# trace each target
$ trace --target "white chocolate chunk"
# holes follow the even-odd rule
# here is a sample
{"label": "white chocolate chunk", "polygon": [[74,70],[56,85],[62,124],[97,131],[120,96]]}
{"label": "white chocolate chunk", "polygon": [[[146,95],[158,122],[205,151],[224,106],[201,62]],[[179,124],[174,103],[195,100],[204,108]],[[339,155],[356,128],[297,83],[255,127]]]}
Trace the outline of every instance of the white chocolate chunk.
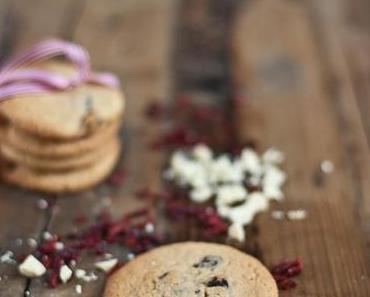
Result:
{"label": "white chocolate chunk", "polygon": [[275,210],[271,212],[271,216],[272,218],[277,220],[281,220],[285,219],[285,215],[284,211],[279,210]]}
{"label": "white chocolate chunk", "polygon": [[237,223],[233,223],[233,224],[229,226],[228,231],[228,236],[231,240],[232,239],[236,240],[240,242],[244,242],[245,240],[245,233],[243,225]]}
{"label": "white chocolate chunk", "polygon": [[263,162],[267,163],[276,164],[281,164],[285,159],[285,155],[280,151],[274,148],[269,148],[262,156],[262,158]]}
{"label": "white chocolate chunk", "polygon": [[244,149],[241,154],[240,160],[243,166],[243,169],[249,172],[254,175],[260,175],[262,171],[261,162],[256,152],[250,149]]}
{"label": "white chocolate chunk", "polygon": [[8,250],[4,252],[0,257],[0,263],[11,264],[16,264],[16,262],[14,258],[13,259],[14,253],[11,251]]}
{"label": "white chocolate chunk", "polygon": [[191,200],[198,203],[202,203],[207,201],[212,197],[213,193],[213,192],[210,187],[206,186],[205,187],[193,188],[195,189],[191,190],[190,195]]}
{"label": "white chocolate chunk", "polygon": [[289,220],[302,220],[306,218],[307,216],[307,211],[303,209],[299,209],[295,210],[292,210],[288,211],[286,215]]}
{"label": "white chocolate chunk", "polygon": [[210,165],[209,174],[209,179],[211,183],[227,182],[230,181],[230,177],[232,174],[233,168],[231,160],[225,155],[223,155],[214,160],[214,162]]}
{"label": "white chocolate chunk", "polygon": [[79,284],[78,283],[75,287],[75,292],[78,294],[82,294],[82,286]]}
{"label": "white chocolate chunk", "polygon": [[208,146],[201,144],[197,145],[196,145],[193,150],[193,156],[199,161],[204,162],[202,163],[207,163],[211,161],[213,157],[213,153],[209,148]]}
{"label": "white chocolate chunk", "polygon": [[43,275],[46,271],[46,269],[42,263],[36,258],[32,255],[30,255],[26,257],[26,258],[18,267],[19,272],[23,275],[27,277],[33,278],[34,277],[39,277]]}
{"label": "white chocolate chunk", "polygon": [[320,167],[321,171],[326,174],[329,174],[333,172],[334,170],[334,165],[331,161],[327,160],[325,160],[321,162]]}
{"label": "white chocolate chunk", "polygon": [[66,265],[62,265],[59,272],[59,277],[62,282],[63,283],[67,283],[71,278],[73,274],[73,271]]}
{"label": "white chocolate chunk", "polygon": [[247,192],[244,186],[236,184],[237,185],[225,185],[219,186],[216,193],[217,197],[216,203],[219,204],[229,205],[235,202],[241,201],[247,198]]}
{"label": "white chocolate chunk", "polygon": [[251,223],[257,213],[264,211],[268,208],[268,203],[266,197],[262,193],[258,192],[254,192],[248,196],[248,198],[245,203],[239,206],[232,208],[231,209],[227,217],[234,223],[238,223],[243,225],[247,225]]}
{"label": "white chocolate chunk", "polygon": [[110,271],[117,265],[118,261],[116,258],[113,258],[111,259],[97,262],[93,265],[97,268],[105,272],[109,272]]}

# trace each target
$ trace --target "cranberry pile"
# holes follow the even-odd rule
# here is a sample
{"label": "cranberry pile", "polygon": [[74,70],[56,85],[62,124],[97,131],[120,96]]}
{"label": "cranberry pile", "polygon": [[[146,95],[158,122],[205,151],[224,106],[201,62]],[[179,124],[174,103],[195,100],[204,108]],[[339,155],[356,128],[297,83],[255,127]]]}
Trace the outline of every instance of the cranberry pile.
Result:
{"label": "cranberry pile", "polygon": [[[144,208],[129,213],[119,219],[115,220],[105,211],[98,217],[96,222],[79,233],[72,233],[62,237],[54,235],[44,241],[35,252],[35,256],[41,261],[48,271],[48,283],[50,287],[56,287],[59,282],[59,273],[61,266],[65,264],[71,267],[75,266],[85,252],[101,255],[108,252],[108,248],[114,245],[121,246],[135,254],[142,253],[160,244],[164,241],[159,235],[154,232],[148,232],[146,226],[155,223],[148,209]],[[76,219],[80,221],[80,217]]]}
{"label": "cranberry pile", "polygon": [[177,98],[171,105],[167,106],[155,101],[150,104],[146,109],[145,114],[150,120],[168,122],[171,127],[162,132],[158,139],[153,140],[151,146],[155,149],[167,149],[171,150],[188,147],[198,143],[206,144],[221,150],[230,150],[236,147],[235,138],[233,133],[232,122],[225,113],[223,107],[209,104],[200,104],[195,103],[190,96],[182,95]]}

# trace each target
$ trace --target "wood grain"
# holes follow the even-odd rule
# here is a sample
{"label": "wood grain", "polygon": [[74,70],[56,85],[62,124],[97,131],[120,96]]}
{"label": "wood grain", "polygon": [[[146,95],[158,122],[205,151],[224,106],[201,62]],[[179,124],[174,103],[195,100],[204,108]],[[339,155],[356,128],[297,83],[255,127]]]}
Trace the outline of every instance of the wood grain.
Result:
{"label": "wood grain", "polygon": [[[263,0],[255,2],[241,11],[236,23],[232,44],[235,55],[234,66],[235,83],[239,91],[247,95],[238,112],[240,138],[254,137],[262,149],[273,145],[283,150],[289,156],[286,164],[289,180],[286,188],[287,198],[283,205],[275,205],[274,208],[285,209],[305,208],[308,212],[308,219],[300,222],[282,222],[272,220],[267,214],[260,218],[260,244],[267,262],[272,263],[284,258],[302,256],[305,267],[298,288],[288,296],[368,296],[370,292],[368,255],[365,245],[364,234],[361,229],[361,220],[354,214],[359,213],[358,200],[351,175],[351,167],[348,163],[346,144],[342,142],[343,134],[351,132],[341,130],[331,92],[327,90],[322,61],[311,24],[305,6],[300,2]],[[316,185],[313,180],[321,160],[330,159],[335,165],[335,172],[324,178],[324,183],[320,186]]]}
{"label": "wood grain", "polygon": [[[54,36],[60,34],[60,30],[64,27],[65,15],[68,13],[73,1],[62,0],[54,3],[46,0],[28,1],[27,2],[17,0],[13,1],[2,1],[0,6],[2,10],[0,22],[2,30],[0,38],[1,49],[0,53],[5,57],[12,51],[16,51],[38,40],[47,36]],[[38,199],[43,196],[39,194],[31,194],[19,189],[7,187],[2,185],[0,188],[0,207],[1,211],[0,220],[0,250],[4,251],[9,248],[19,254],[27,253],[32,250],[26,243],[28,238],[33,238],[38,239],[45,227],[50,215],[49,211],[39,211],[36,206]],[[0,276],[5,276],[0,286],[0,296],[23,296],[24,289],[28,286],[27,280],[19,276],[15,266],[0,264]],[[18,238],[23,239],[23,244],[20,248],[15,246],[15,240]]]}
{"label": "wood grain", "polygon": [[[160,174],[165,155],[148,150],[148,145],[158,134],[163,127],[143,120],[143,108],[153,100],[170,101],[173,85],[183,92],[190,88],[204,100],[204,91],[211,100],[223,101],[228,94],[228,69],[231,65],[233,88],[243,99],[235,115],[240,140],[256,139],[260,151],[274,145],[287,154],[285,166],[289,176],[285,190],[287,197],[285,203],[272,205],[273,209],[290,209],[303,208],[308,211],[308,219],[295,222],[273,220],[268,213],[261,215],[256,222],[260,231],[256,239],[262,249],[264,261],[269,265],[286,258],[302,257],[305,266],[297,288],[290,292],[282,292],[281,296],[356,296],[370,296],[370,273],[369,250],[366,245],[370,240],[370,169],[369,165],[370,121],[368,116],[370,104],[369,73],[369,4],[367,0],[332,0],[318,1],[260,0],[256,1],[238,0],[128,0],[124,1],[72,0],[49,1],[45,0],[0,0],[0,61],[11,53],[44,37],[57,36],[77,41],[89,49],[95,69],[115,71],[122,80],[128,103],[122,131],[124,150],[120,163],[128,172],[127,181],[121,186],[114,188],[107,183],[82,193],[55,198],[56,203],[48,212],[37,209],[36,204],[41,195],[5,186],[0,186],[0,252],[14,248],[20,253],[27,253],[31,250],[26,244],[19,248],[14,247],[16,238],[39,237],[45,229],[60,234],[76,229],[73,218],[83,213],[91,223],[101,209],[107,206],[116,217],[140,205],[133,193],[143,186],[160,189]],[[75,281],[50,291],[40,279],[29,283],[18,275],[15,266],[0,264],[0,276],[8,275],[0,283],[0,297],[21,297],[25,288],[29,286],[34,296],[73,296]],[[99,281],[83,285],[83,296],[101,296],[105,276],[101,273]],[[335,164],[335,171],[329,175],[321,175],[318,183],[318,166],[326,158]],[[224,21],[232,16],[233,6],[241,3],[232,33]],[[80,265],[88,270],[92,269],[92,259],[88,256]],[[183,226],[183,240],[197,233]],[[227,56],[229,43],[231,56]],[[121,249],[118,256],[125,257]],[[232,65],[226,64],[230,58]]]}
{"label": "wood grain", "polygon": [[366,136],[366,128],[365,124],[367,121],[366,111],[360,111],[362,105],[370,102],[370,98],[364,97],[361,99],[355,98],[357,94],[352,80],[349,61],[346,55],[347,43],[345,28],[346,23],[344,2],[335,0],[329,0],[324,6],[316,2],[312,2],[311,10],[316,14],[315,22],[316,20],[318,38],[321,42],[322,48],[323,68],[328,84],[328,88],[331,93],[333,105],[337,112],[338,127],[341,129],[341,139],[346,152],[346,158],[352,178],[352,183],[358,208],[358,213],[362,219],[361,222],[370,239],[370,167],[364,164],[370,164],[370,148],[368,140]]}
{"label": "wood grain", "polygon": [[[66,234],[76,229],[74,218],[84,214],[91,223],[103,208],[108,208],[114,216],[119,217],[125,213],[140,206],[142,202],[136,199],[134,194],[139,188],[148,187],[154,190],[159,189],[161,177],[160,173],[163,162],[163,155],[149,149],[150,143],[158,136],[160,129],[159,124],[149,124],[144,117],[145,107],[154,100],[164,101],[169,99],[170,91],[169,87],[171,79],[170,75],[169,62],[171,47],[170,41],[176,7],[176,1],[159,1],[156,5],[140,1],[126,1],[119,4],[115,1],[105,2],[103,6],[101,1],[91,1],[82,13],[74,34],[75,40],[89,48],[95,64],[102,69],[113,69],[122,79],[124,92],[127,98],[127,104],[124,119],[122,136],[124,151],[119,167],[125,168],[128,174],[127,181],[121,186],[117,188],[104,184],[96,188],[77,195],[59,197],[55,206],[55,212],[52,218],[48,229],[51,233]],[[40,280],[32,281],[30,289],[35,296],[69,296],[74,293],[75,280],[54,290],[46,289],[44,284]],[[105,274],[99,274],[99,281],[83,284],[83,296],[101,296],[105,281]],[[89,271],[93,269],[93,257],[86,256],[80,267]],[[125,259],[125,254],[121,249],[117,255],[120,259]],[[136,47],[139,53],[134,50],[126,50],[132,46]],[[151,36],[147,39],[143,45],[143,36]],[[142,55],[144,59],[140,60],[138,54]],[[108,196],[110,204],[106,204]],[[113,53],[119,53],[119,58]],[[121,17],[125,22],[120,22]],[[102,53],[104,47],[106,53]]]}

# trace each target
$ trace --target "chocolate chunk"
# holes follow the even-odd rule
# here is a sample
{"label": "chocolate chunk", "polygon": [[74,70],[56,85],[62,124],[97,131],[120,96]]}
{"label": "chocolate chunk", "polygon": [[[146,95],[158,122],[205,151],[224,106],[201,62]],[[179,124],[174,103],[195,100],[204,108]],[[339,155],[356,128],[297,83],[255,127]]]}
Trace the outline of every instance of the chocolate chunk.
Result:
{"label": "chocolate chunk", "polygon": [[166,277],[169,273],[170,272],[166,272],[164,273],[158,277],[158,279],[162,279]]}
{"label": "chocolate chunk", "polygon": [[228,288],[229,287],[228,283],[226,279],[217,277],[214,277],[210,279],[206,284],[207,287],[224,287]]}
{"label": "chocolate chunk", "polygon": [[193,267],[198,268],[211,268],[216,266],[220,263],[222,262],[222,258],[219,256],[207,255],[198,263],[194,264]]}

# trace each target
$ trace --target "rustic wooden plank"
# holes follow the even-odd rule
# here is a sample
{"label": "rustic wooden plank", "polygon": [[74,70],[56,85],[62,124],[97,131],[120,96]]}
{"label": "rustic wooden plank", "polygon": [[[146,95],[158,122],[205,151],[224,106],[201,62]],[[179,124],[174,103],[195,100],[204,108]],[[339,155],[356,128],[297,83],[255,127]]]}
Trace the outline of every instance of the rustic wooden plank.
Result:
{"label": "rustic wooden plank", "polygon": [[363,124],[368,140],[368,144],[370,144],[370,119],[367,112],[370,110],[370,86],[369,82],[370,72],[370,35],[362,31],[357,31],[349,30],[343,41],[346,58],[350,69],[353,87],[356,94],[357,103],[360,111]]}
{"label": "rustic wooden plank", "polygon": [[[44,0],[30,1],[15,0],[15,1],[0,1],[1,21],[0,23],[1,31],[0,41],[1,49],[0,53],[3,58],[10,54],[11,51],[16,51],[29,45],[41,38],[60,35],[66,19],[65,17],[76,1],[65,0],[54,2]],[[14,188],[3,186],[0,187],[0,251],[2,252],[8,249],[15,251],[16,254],[24,254],[29,253],[32,249],[27,244],[27,239],[30,238],[38,239],[42,231],[45,227],[48,221],[50,215],[49,211],[42,211],[36,208],[37,201],[44,195],[29,192]],[[0,283],[0,296],[22,296],[25,289],[28,284],[26,279],[19,276],[15,265],[10,265],[0,264],[0,275],[3,279]],[[16,239],[23,239],[23,246],[16,246]]]}
{"label": "rustic wooden plank", "polygon": [[[165,71],[168,66],[168,59],[169,53],[166,40],[171,28],[167,28],[159,32],[155,32],[150,30],[146,21],[142,17],[150,19],[152,28],[163,27],[171,14],[171,8],[167,1],[156,1],[155,5],[152,0],[139,0],[137,1],[125,1],[122,3],[119,1],[110,1],[106,3],[98,1],[89,4],[81,20],[76,33],[78,39],[82,44],[88,48],[93,49],[91,53],[94,65],[99,68],[103,66],[117,73],[122,74],[124,79],[135,76],[156,76]],[[99,35],[91,34],[96,31]],[[108,34],[105,36],[100,34],[101,33]],[[99,41],[95,38],[101,38]]]}
{"label": "rustic wooden plank", "polygon": [[[267,214],[259,218],[260,233],[259,241],[267,264],[286,258],[301,256],[305,264],[304,273],[300,278],[298,288],[286,296],[366,296],[370,294],[369,272],[370,267],[363,234],[359,227],[361,223],[356,215],[359,211],[355,188],[351,176],[351,169],[348,164],[346,147],[342,140],[343,136],[331,95],[326,88],[322,65],[309,18],[302,2],[266,0],[249,3],[248,8],[241,9],[235,27],[232,44],[234,55],[234,80],[238,91],[247,97],[241,104],[237,113],[241,138],[255,138],[262,149],[275,145],[287,154],[286,170],[290,179],[285,189],[288,199],[281,205],[274,205],[275,208],[286,209],[305,208],[308,212],[308,219],[299,222],[275,221]],[[314,180],[320,161],[330,159],[335,165],[335,170],[331,175],[325,176],[322,186],[315,185]]]}
{"label": "rustic wooden plank", "polygon": [[348,20],[351,24],[351,25],[355,26],[368,33],[370,33],[370,21],[369,16],[370,6],[370,2],[366,0],[350,0],[352,1],[347,0],[345,4],[345,13],[347,14]]}
{"label": "rustic wooden plank", "polygon": [[360,108],[370,98],[366,97],[357,100],[355,87],[351,78],[349,62],[345,53],[348,40],[345,35],[346,31],[346,25],[345,2],[337,0],[331,0],[322,5],[318,2],[312,2],[311,8],[316,20],[318,37],[321,41],[323,57],[325,68],[326,81],[330,84],[328,87],[331,92],[334,103],[333,108],[336,108],[339,127],[342,131],[341,136],[347,154],[346,158],[350,169],[354,188],[358,205],[358,212],[362,219],[361,223],[364,225],[366,233],[370,234],[370,199],[368,199],[370,192],[370,167],[366,165],[370,163],[370,148],[366,133],[365,123],[367,122],[368,114],[364,114],[365,121],[362,120]]}
{"label": "rustic wooden plank", "polygon": [[[171,80],[169,64],[171,48],[171,38],[176,10],[176,1],[164,0],[154,2],[141,0],[120,2],[108,1],[103,4],[101,1],[92,1],[85,8],[82,14],[75,33],[75,40],[88,48],[93,58],[93,62],[96,67],[114,71],[122,78],[124,91],[127,98],[127,103],[123,127],[123,139],[124,151],[122,159],[118,167],[124,167],[128,173],[127,179],[123,186],[113,188],[106,183],[92,190],[79,194],[60,197],[55,206],[57,210],[50,223],[49,232],[60,234],[67,233],[75,228],[73,219],[78,215],[85,214],[88,222],[92,222],[96,214],[104,207],[108,207],[112,214],[118,216],[140,206],[142,202],[138,201],[134,196],[135,191],[143,187],[148,187],[154,190],[159,189],[161,177],[160,173],[163,162],[163,154],[150,150],[149,145],[158,135],[160,128],[158,124],[148,123],[144,118],[144,108],[153,100],[164,101],[169,99]],[[36,296],[70,296],[74,291],[74,287],[77,282],[73,281],[54,290],[47,289],[40,279],[31,283],[31,292]],[[100,296],[105,280],[104,274],[100,274],[99,281],[88,283],[83,283],[83,296]],[[88,257],[81,263],[81,267],[91,270],[93,266],[93,259]],[[110,197],[110,205],[106,204],[104,197]],[[124,258],[125,254],[120,251],[120,257]]]}
{"label": "rustic wooden plank", "polygon": [[[2,185],[0,188],[0,254],[2,255],[7,251],[11,251],[18,256],[28,253],[33,249],[26,243],[30,238],[38,240],[40,231],[44,228],[48,217],[46,211],[38,209],[36,203],[40,197],[38,194],[29,194],[22,191],[6,187]],[[27,282],[27,280],[19,275],[16,264],[0,263],[0,274],[1,278],[0,287],[0,296],[8,297],[9,296],[22,296]]]}

